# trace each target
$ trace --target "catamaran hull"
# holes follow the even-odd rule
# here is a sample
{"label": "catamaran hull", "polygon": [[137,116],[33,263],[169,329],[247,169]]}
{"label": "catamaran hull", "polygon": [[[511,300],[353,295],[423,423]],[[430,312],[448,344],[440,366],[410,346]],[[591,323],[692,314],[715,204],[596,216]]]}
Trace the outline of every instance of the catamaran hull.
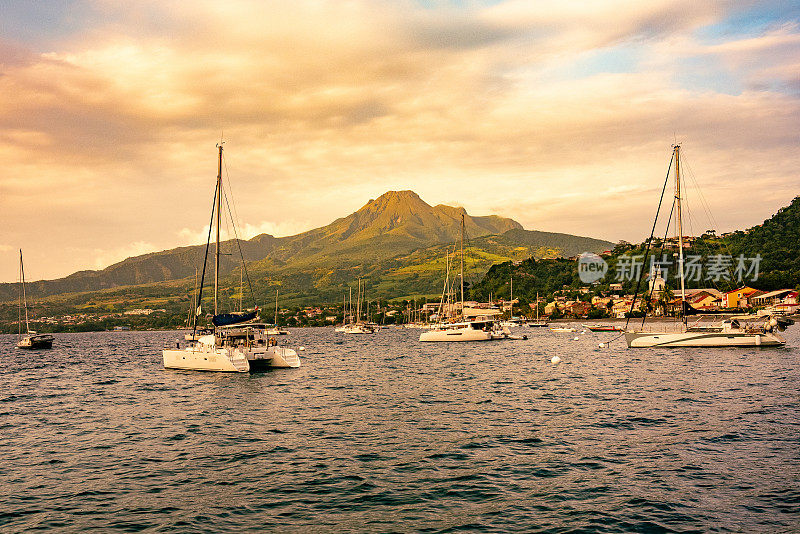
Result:
{"label": "catamaran hull", "polygon": [[29,350],[47,349],[51,349],[54,338],[48,335],[43,335],[39,336],[28,336],[24,338],[17,343],[17,348]]}
{"label": "catamaran hull", "polygon": [[718,332],[713,333],[705,332],[661,333],[635,332],[626,332],[625,336],[628,348],[665,347],[761,347],[780,346],[786,343],[783,337],[775,333],[752,334],[750,333]]}
{"label": "catamaran hull", "polygon": [[234,361],[229,357],[226,350],[204,350],[202,347],[198,349],[191,347],[184,349],[165,350],[162,352],[163,356],[163,364],[166,369],[192,370],[201,371],[226,372],[249,372],[250,368],[249,364],[246,358],[234,358]]}
{"label": "catamaran hull", "polygon": [[224,372],[256,372],[274,368],[295,368],[300,367],[300,361],[296,351],[288,348],[275,346],[252,350],[209,349],[200,344],[200,348],[190,347],[185,349],[163,350],[164,368],[172,369]]}
{"label": "catamaran hull", "polygon": [[297,351],[284,347],[273,346],[268,348],[264,354],[260,352],[252,354],[248,354],[248,360],[250,365],[251,371],[259,371],[274,368],[297,368],[301,366]]}

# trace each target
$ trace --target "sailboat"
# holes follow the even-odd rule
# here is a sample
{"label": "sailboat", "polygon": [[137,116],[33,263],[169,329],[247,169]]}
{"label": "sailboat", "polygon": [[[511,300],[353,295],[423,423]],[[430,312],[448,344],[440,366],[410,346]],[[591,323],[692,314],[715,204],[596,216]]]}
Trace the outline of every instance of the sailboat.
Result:
{"label": "sailboat", "polygon": [[539,293],[537,292],[535,307],[535,319],[527,323],[529,327],[548,327],[548,320],[543,320],[539,318]]}
{"label": "sailboat", "polygon": [[[347,305],[347,295],[343,295],[343,300],[342,315],[343,321],[341,325],[335,327],[335,332],[344,332],[347,327],[349,323],[349,309]],[[350,302],[352,302],[352,288],[349,288],[350,296]]]}
{"label": "sailboat", "polygon": [[[428,331],[420,334],[419,341],[426,342],[486,341],[503,338],[496,331],[494,319],[488,317],[478,318],[469,321],[464,314],[464,259],[463,246],[465,227],[464,215],[462,212],[461,224],[460,269],[460,303],[461,315],[453,318],[452,322],[443,321],[442,319]],[[445,284],[445,291],[447,291],[448,280]]]}
{"label": "sailboat", "polygon": [[519,326],[523,323],[523,319],[518,317],[514,317],[513,312],[513,275],[510,279],[510,319],[500,322],[500,326],[505,329]]}
{"label": "sailboat", "polygon": [[276,289],[275,312],[274,321],[274,325],[270,326],[267,331],[267,334],[271,336],[278,335],[289,335],[289,330],[281,329],[278,325],[278,299],[279,291],[280,290]]}
{"label": "sailboat", "polygon": [[[239,372],[243,373],[268,368],[300,367],[300,361],[296,351],[285,347],[279,347],[267,333],[267,324],[253,322],[257,315],[257,310],[226,313],[220,313],[218,303],[219,281],[221,205],[222,189],[222,165],[223,149],[222,144],[218,144],[218,172],[210,225],[204,260],[203,270],[194,318],[192,339],[182,349],[179,342],[177,348],[162,350],[164,368],[171,369],[206,371]],[[194,338],[197,331],[197,317],[202,314],[202,293],[212,228],[216,225],[214,285],[214,314],[212,320],[214,328],[212,333]]]}
{"label": "sailboat", "polygon": [[[51,349],[55,337],[49,334],[39,334],[35,331],[30,330],[26,292],[25,288],[24,267],[22,253],[20,248],[20,294],[19,307],[20,311],[18,320],[19,328],[18,340],[16,347],[22,349]],[[24,307],[25,326],[26,332],[24,336],[22,333],[22,311]]]}
{"label": "sailboat", "polygon": [[375,328],[370,324],[361,320],[362,281],[359,277],[358,282],[358,286],[356,307],[355,314],[355,320],[353,320],[352,309],[352,289],[351,292],[351,307],[350,322],[339,331],[349,334],[371,334],[375,333]]}
{"label": "sailboat", "polygon": [[776,346],[784,345],[787,341],[779,334],[788,326],[795,323],[792,319],[769,315],[739,315],[728,318],[718,325],[712,326],[689,326],[687,322],[687,311],[692,311],[691,307],[686,301],[685,276],[684,269],[683,224],[681,206],[681,172],[680,145],[676,144],[673,148],[672,163],[674,162],[675,192],[675,213],[677,222],[678,264],[680,282],[681,320],[676,331],[650,331],[626,329],[624,335],[629,348],[661,347],[743,347]]}

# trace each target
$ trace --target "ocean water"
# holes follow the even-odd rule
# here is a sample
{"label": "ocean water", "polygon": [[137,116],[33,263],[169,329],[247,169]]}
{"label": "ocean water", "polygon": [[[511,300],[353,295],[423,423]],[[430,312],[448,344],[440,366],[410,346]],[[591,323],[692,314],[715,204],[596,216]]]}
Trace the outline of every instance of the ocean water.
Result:
{"label": "ocean water", "polygon": [[[329,329],[296,329],[280,341],[306,350],[300,353],[304,367],[249,375],[168,371],[162,368],[160,349],[174,343],[177,332],[112,332],[57,335],[52,351],[26,352],[14,349],[15,336],[0,336],[0,530],[206,532],[800,532],[800,331],[796,326],[788,331],[786,349],[626,349],[621,340],[602,350],[596,344],[613,336],[607,333],[563,334],[524,328],[529,340],[463,344],[419,344],[419,330],[385,329],[373,336],[348,336]],[[549,360],[557,353],[563,360],[556,366]]]}

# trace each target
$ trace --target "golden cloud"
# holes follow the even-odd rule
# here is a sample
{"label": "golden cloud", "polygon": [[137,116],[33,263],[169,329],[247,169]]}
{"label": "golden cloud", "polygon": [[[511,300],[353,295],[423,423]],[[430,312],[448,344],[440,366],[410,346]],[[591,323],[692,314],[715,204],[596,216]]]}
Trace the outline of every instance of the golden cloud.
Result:
{"label": "golden cloud", "polygon": [[[96,258],[118,256],[130,243],[162,249],[177,245],[182,228],[202,228],[213,188],[215,143],[224,132],[233,187],[245,225],[283,228],[281,221],[304,221],[309,227],[328,223],[388,189],[414,189],[433,204],[464,190],[463,205],[482,214],[498,208],[529,226],[557,230],[559,218],[542,206],[576,207],[599,197],[645,207],[651,181],[658,182],[673,133],[692,147],[698,171],[714,188],[721,180],[738,190],[758,175],[763,192],[747,199],[750,205],[781,191],[787,202],[797,185],[796,126],[800,113],[797,95],[759,86],[756,82],[792,74],[799,45],[797,27],[783,26],[755,39],[708,45],[699,44],[693,32],[732,9],[732,2],[572,2],[555,5],[519,0],[487,7],[423,9],[413,2],[208,2],[97,2],[106,24],[72,36],[54,49],[36,53],[9,46],[1,47],[0,155],[9,170],[0,180],[0,205],[9,221],[24,221],[36,199],[46,198],[49,208],[32,222],[11,223],[7,243],[32,240],[45,233],[44,247],[69,242]],[[736,95],[684,87],[675,80],[680,61],[699,56],[716,56],[748,87]],[[565,76],[559,70],[621,45],[638,47],[640,66],[627,72],[594,71]],[[618,233],[631,240],[630,223],[609,214],[603,238]],[[73,254],[54,263],[52,276],[92,264]],[[598,228],[577,218],[564,229],[586,234]],[[97,248],[115,251],[104,257]],[[724,205],[736,195],[726,193]]]}

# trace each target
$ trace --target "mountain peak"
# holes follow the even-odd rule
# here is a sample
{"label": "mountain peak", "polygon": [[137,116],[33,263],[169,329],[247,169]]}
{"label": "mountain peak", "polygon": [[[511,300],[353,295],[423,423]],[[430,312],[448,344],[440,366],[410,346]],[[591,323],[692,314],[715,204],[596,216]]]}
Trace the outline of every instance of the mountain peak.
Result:
{"label": "mountain peak", "polygon": [[430,208],[430,206],[421,199],[414,191],[408,190],[402,190],[400,191],[388,191],[380,196],[376,199],[371,199],[362,209],[371,207],[375,209],[383,210],[390,208],[404,207],[409,208],[413,211],[419,208]]}

